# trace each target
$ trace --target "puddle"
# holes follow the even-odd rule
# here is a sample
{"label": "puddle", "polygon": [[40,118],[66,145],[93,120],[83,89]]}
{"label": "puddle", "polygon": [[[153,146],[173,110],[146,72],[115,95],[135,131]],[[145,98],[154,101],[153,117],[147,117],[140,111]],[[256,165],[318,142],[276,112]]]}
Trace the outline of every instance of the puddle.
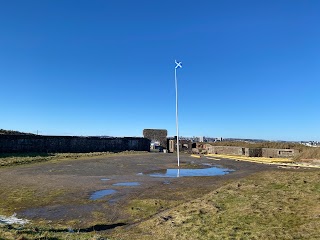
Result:
{"label": "puddle", "polygon": [[90,200],[96,200],[108,195],[114,194],[114,193],[118,191],[111,189],[106,189],[104,190],[100,190],[95,192],[90,196]]}
{"label": "puddle", "polygon": [[210,163],[203,163],[202,165],[212,167],[210,166],[214,166]]}
{"label": "puddle", "polygon": [[167,177],[171,178],[182,177],[186,177],[205,176],[215,176],[224,175],[234,171],[234,170],[223,168],[213,167],[209,167],[211,168],[195,169],[168,169],[160,171],[153,172],[152,174],[149,174],[149,176],[154,177]]}
{"label": "puddle", "polygon": [[118,201],[115,199],[111,199],[107,202],[110,204],[114,204]]}
{"label": "puddle", "polygon": [[16,214],[11,215],[13,216],[7,217],[0,215],[0,224],[18,224],[23,225],[29,222],[29,220],[25,219],[20,219],[16,217]]}
{"label": "puddle", "polygon": [[106,178],[102,178],[99,180],[104,181],[109,181],[111,179]]}
{"label": "puddle", "polygon": [[114,186],[138,186],[141,184],[138,182],[120,182],[122,183],[116,183],[112,185]]}

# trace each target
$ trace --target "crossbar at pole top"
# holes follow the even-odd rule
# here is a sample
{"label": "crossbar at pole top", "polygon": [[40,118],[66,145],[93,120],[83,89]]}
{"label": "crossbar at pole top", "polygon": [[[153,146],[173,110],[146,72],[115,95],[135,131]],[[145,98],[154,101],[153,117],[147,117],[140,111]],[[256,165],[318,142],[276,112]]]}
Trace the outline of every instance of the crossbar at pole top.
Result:
{"label": "crossbar at pole top", "polygon": [[182,62],[178,62],[175,60],[176,65],[175,68],[175,82],[176,98],[176,127],[177,143],[177,158],[178,168],[180,165],[179,148],[179,134],[178,117],[178,92],[177,75],[177,68],[182,68]]}

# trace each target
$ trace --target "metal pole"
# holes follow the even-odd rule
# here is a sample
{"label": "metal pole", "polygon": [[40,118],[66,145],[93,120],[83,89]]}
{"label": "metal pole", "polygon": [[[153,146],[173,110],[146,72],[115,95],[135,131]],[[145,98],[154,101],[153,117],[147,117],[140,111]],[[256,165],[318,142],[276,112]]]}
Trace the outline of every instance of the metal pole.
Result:
{"label": "metal pole", "polygon": [[180,164],[179,153],[179,135],[178,118],[178,94],[177,77],[177,65],[175,68],[175,82],[176,98],[176,126],[177,142],[177,154],[178,168]]}

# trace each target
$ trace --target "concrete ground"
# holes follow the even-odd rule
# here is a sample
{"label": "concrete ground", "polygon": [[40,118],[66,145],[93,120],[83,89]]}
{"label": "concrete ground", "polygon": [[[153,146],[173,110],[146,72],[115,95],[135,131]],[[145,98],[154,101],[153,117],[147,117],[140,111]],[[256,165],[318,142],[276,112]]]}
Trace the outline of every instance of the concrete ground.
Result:
{"label": "concrete ground", "polygon": [[[136,222],[138,218],[133,218],[127,211],[131,201],[139,199],[155,199],[161,201],[177,203],[188,201],[201,196],[214,190],[221,186],[226,182],[238,179],[257,172],[273,170],[278,167],[261,164],[225,159],[218,160],[210,159],[203,156],[199,158],[194,158],[189,155],[181,154],[181,168],[204,168],[205,164],[218,165],[235,171],[222,176],[200,177],[160,178],[150,177],[147,173],[177,167],[176,155],[167,153],[146,153],[131,155],[118,155],[98,158],[84,159],[76,159],[53,161],[20,166],[8,167],[0,169],[0,183],[1,201],[9,200],[5,205],[11,214],[16,211],[18,217],[25,218],[35,222],[43,221],[54,224],[58,223],[75,222],[81,227],[88,227],[97,222],[109,224],[119,223],[130,224]],[[97,190],[112,189],[118,192],[101,198],[97,200],[90,200],[90,196]],[[113,184],[124,182],[139,182],[139,186],[113,186]],[[24,200],[23,193],[32,188],[32,197]],[[0,213],[7,212],[6,209],[0,209]],[[160,209],[166,209],[165,205]]]}

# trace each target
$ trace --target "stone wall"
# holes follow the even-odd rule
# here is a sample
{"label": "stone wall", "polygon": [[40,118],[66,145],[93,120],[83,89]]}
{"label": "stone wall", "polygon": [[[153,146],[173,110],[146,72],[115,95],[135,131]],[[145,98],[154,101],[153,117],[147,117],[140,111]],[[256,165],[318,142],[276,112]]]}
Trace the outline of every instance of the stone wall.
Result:
{"label": "stone wall", "polygon": [[245,156],[252,157],[262,157],[262,149],[260,148],[245,148]]}
{"label": "stone wall", "polygon": [[206,151],[205,152],[213,154],[218,154],[235,155],[239,155],[251,157],[260,157],[279,158],[283,157],[285,158],[289,158],[294,157],[295,153],[297,153],[297,150],[291,149],[285,149],[263,148],[245,148],[241,147],[223,146],[213,146],[209,144],[200,144],[196,147],[200,150],[202,149]]}
{"label": "stone wall", "polygon": [[285,158],[290,157],[294,157],[296,150],[292,149],[280,149],[266,148],[262,148],[262,156],[264,157],[275,158],[279,158],[283,157]]}
{"label": "stone wall", "polygon": [[[184,152],[192,152],[192,142],[189,140],[179,140],[179,152],[183,151]],[[177,152],[177,138],[169,138],[171,139],[167,139],[168,152],[173,153],[173,152]]]}
{"label": "stone wall", "polygon": [[143,132],[143,136],[153,142],[154,142],[158,141],[163,148],[167,149],[167,130],[163,129],[144,129]]}
{"label": "stone wall", "polygon": [[129,150],[140,151],[150,151],[150,140],[143,138],[123,137],[125,138],[111,138],[89,137],[60,136],[49,136],[27,135],[0,135],[0,153],[14,153],[37,152],[48,152],[52,153],[57,152],[104,152],[108,151],[112,152],[116,152]]}
{"label": "stone wall", "polygon": [[209,144],[206,144],[207,153],[218,154],[236,155],[245,155],[245,148],[239,147],[220,146],[209,146]]}

